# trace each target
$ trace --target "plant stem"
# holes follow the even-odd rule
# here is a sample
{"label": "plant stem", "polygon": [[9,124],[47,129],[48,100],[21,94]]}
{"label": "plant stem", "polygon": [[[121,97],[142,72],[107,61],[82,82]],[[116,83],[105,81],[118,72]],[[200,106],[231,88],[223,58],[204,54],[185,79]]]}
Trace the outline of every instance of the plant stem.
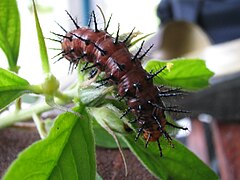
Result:
{"label": "plant stem", "polygon": [[3,128],[11,125],[18,122],[29,120],[32,118],[33,113],[41,113],[51,109],[53,108],[51,107],[44,102],[43,104],[38,104],[31,107],[27,109],[23,109],[20,111],[14,112],[10,114],[5,116],[5,117],[0,118],[0,128]]}
{"label": "plant stem", "polygon": [[47,134],[46,130],[41,120],[40,116],[34,113],[33,113],[32,117],[35,123],[37,129],[42,140],[43,139],[47,136]]}
{"label": "plant stem", "polygon": [[[37,104],[27,109],[21,109],[21,111],[14,112],[5,116],[5,117],[0,118],[0,129],[11,125],[18,122],[26,121],[31,119],[33,114],[38,114],[55,108],[50,106],[45,102],[44,102],[40,104]],[[67,101],[63,101],[59,99],[56,99],[56,104],[60,105],[64,105],[71,102],[71,100]]]}
{"label": "plant stem", "polygon": [[68,101],[72,100],[73,97],[71,97],[67,95],[62,93],[63,92],[57,91],[55,94],[56,97],[60,99],[58,100],[61,100],[65,102],[70,102]]}

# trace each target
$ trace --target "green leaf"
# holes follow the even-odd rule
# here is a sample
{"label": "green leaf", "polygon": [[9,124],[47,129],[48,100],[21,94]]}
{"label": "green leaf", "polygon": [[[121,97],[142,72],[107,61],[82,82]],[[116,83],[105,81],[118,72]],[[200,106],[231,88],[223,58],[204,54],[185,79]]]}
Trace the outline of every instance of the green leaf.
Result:
{"label": "green leaf", "polygon": [[82,118],[71,113],[65,113],[59,116],[50,132],[49,136],[45,139],[37,142],[32,145],[20,154],[11,166],[4,177],[5,180],[19,179],[21,176],[21,179],[37,179],[41,180],[44,179],[87,179],[91,180],[96,178],[95,146],[92,131],[91,123],[85,110],[86,109],[82,109],[78,111],[82,116]]}
{"label": "green leaf", "polygon": [[97,106],[102,103],[106,95],[113,91],[114,86],[106,87],[104,86],[96,88],[98,86],[87,86],[89,87],[79,88],[79,91],[78,96],[82,103],[83,103],[88,106]]}
{"label": "green leaf", "polygon": [[195,90],[207,87],[209,84],[209,78],[213,76],[214,73],[209,70],[206,66],[205,61],[198,59],[175,59],[170,61],[164,62],[156,60],[152,60],[147,63],[145,69],[149,72],[153,71],[154,72],[155,72],[164,66],[165,66],[169,67],[169,71],[165,70],[159,74],[155,79],[154,77],[154,83],[160,85],[168,85],[176,87],[180,87],[184,89]]}
{"label": "green leaf", "polygon": [[34,0],[33,1],[34,13],[36,26],[38,37],[39,46],[40,50],[40,54],[42,63],[42,68],[44,73],[48,74],[50,71],[50,69],[48,57],[46,46],[44,39],[44,38],[41,27],[39,21],[36,8],[34,1]]}
{"label": "green leaf", "polygon": [[189,179],[199,180],[206,179],[217,180],[218,178],[216,174],[205,164],[197,157],[184,146],[177,141],[173,139],[174,149],[167,143],[165,139],[161,138],[160,142],[163,150],[163,155],[161,158],[158,149],[157,143],[150,143],[147,149],[143,146],[145,142],[140,138],[136,143],[134,140],[135,134],[126,136],[122,136],[122,138],[128,145],[131,150],[137,157],[146,168],[154,175],[160,179],[172,179],[185,180]]}
{"label": "green leaf", "polygon": [[[124,141],[131,150],[141,162],[152,174],[161,179],[214,179],[218,179],[215,173],[195,155],[184,146],[174,139],[173,142],[175,148],[172,148],[170,144],[162,136],[160,140],[161,146],[163,150],[163,157],[160,157],[160,154],[157,143],[149,143],[148,148],[145,148],[145,141],[140,137],[136,143],[135,138],[137,130],[132,125],[128,123],[128,119],[124,118],[120,119],[121,114],[119,110],[112,105],[108,104],[100,108],[89,108],[92,110],[90,112],[103,127],[107,124],[114,131],[118,137]],[[128,124],[133,129],[132,133],[127,133],[123,128],[123,122]],[[188,170],[191,169],[191,171]]]}
{"label": "green leaf", "polygon": [[8,60],[9,68],[12,71],[17,72],[18,70],[17,63],[19,51],[20,37],[20,19],[18,10],[16,0],[1,0],[0,3],[0,47],[4,52]]}
{"label": "green leaf", "polygon": [[124,122],[126,118],[122,118],[122,121],[120,118],[122,115],[118,109],[112,105],[110,103],[99,108],[95,108],[93,107],[89,108],[89,111],[90,113],[96,120],[101,126],[101,127],[105,128],[107,125],[107,129],[110,128],[113,132],[118,133],[123,133],[123,134],[127,133]]}
{"label": "green leaf", "polygon": [[[94,117],[95,121],[93,121],[93,127],[95,136],[95,140],[96,144],[97,145],[101,147],[112,148],[118,148],[118,147],[114,139],[106,129],[106,126],[110,127],[111,130],[116,133],[121,132],[125,132],[124,125],[122,121],[120,119],[121,115],[117,112],[117,108],[114,108],[114,106],[108,104],[98,108],[93,108],[95,107],[88,108],[90,114]],[[125,143],[122,140],[120,143],[122,148],[125,147],[127,147]],[[121,123],[116,123],[119,122]]]}
{"label": "green leaf", "polygon": [[7,105],[13,101],[17,98],[21,96],[22,94],[31,92],[31,87],[28,82],[28,81],[16,75],[16,74],[6,70],[0,68],[0,100],[1,98],[0,105],[0,110],[7,106]]}
{"label": "green leaf", "polygon": [[[95,121],[93,121],[93,127],[95,138],[95,142],[97,146],[107,148],[118,148],[118,147],[113,137],[104,129]],[[120,139],[121,148],[125,148],[129,147],[125,144],[125,142]]]}

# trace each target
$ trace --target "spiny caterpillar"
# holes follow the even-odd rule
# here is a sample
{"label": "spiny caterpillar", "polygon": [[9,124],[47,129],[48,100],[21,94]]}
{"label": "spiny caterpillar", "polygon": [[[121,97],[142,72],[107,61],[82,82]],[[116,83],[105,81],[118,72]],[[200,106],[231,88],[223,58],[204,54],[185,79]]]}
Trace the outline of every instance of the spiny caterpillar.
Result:
{"label": "spiny caterpillar", "polygon": [[[58,25],[67,33],[63,35],[52,33],[62,38],[61,42],[62,50],[59,55],[63,55],[58,59],[66,58],[70,63],[70,68],[78,65],[80,61],[85,61],[86,65],[82,70],[94,68],[93,72],[91,74],[92,78],[96,74],[98,70],[105,72],[105,78],[100,81],[102,85],[109,84],[116,84],[118,91],[118,96],[126,100],[128,108],[122,117],[126,115],[130,112],[134,114],[136,118],[131,123],[137,123],[139,128],[135,139],[137,140],[142,133],[146,142],[145,146],[147,147],[149,142],[157,142],[161,157],[162,155],[162,150],[160,144],[159,139],[163,134],[171,145],[172,139],[166,130],[167,125],[180,129],[187,130],[187,128],[177,126],[171,123],[166,120],[165,111],[182,112],[182,113],[187,112],[171,107],[165,107],[161,97],[166,97],[175,96],[181,94],[178,90],[174,89],[166,90],[153,84],[153,78],[165,69],[166,69],[166,65],[154,73],[149,73],[142,68],[141,61],[151,48],[152,46],[143,53],[141,54],[143,43],[141,45],[138,51],[134,55],[129,51],[127,43],[131,37],[134,31],[134,29],[128,34],[124,40],[120,41],[119,30],[119,25],[116,37],[112,37],[107,31],[111,17],[103,30],[99,30],[95,14],[93,10],[87,27],[80,27],[70,14],[66,12],[77,29],[67,32],[62,26]],[[93,17],[94,29],[89,28]],[[88,63],[92,63],[91,67]]]}

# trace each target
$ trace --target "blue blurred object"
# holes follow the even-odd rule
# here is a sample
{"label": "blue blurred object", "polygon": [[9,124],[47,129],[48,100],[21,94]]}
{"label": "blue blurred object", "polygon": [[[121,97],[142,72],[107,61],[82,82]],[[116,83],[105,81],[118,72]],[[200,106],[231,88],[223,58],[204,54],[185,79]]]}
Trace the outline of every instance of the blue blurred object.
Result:
{"label": "blue blurred object", "polygon": [[240,38],[240,0],[161,0],[160,4],[159,4],[157,12],[158,16],[161,20],[161,23],[164,24],[170,21],[185,21],[197,24],[208,34],[213,44],[215,44]]}
{"label": "blue blurred object", "polygon": [[83,6],[82,8],[83,10],[81,18],[82,16],[82,22],[85,27],[88,23],[90,17],[89,16],[92,9],[91,8],[91,0],[82,0]]}

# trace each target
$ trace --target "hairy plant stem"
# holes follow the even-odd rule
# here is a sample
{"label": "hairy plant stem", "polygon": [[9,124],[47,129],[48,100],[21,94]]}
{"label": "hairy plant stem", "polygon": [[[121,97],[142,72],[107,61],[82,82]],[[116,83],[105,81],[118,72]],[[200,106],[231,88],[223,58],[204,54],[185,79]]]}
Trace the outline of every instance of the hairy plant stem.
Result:
{"label": "hairy plant stem", "polygon": [[[39,114],[49,110],[53,109],[55,108],[50,106],[45,102],[40,103],[42,104],[37,104],[27,109],[21,109],[20,111],[16,111],[9,114],[5,116],[0,118],[0,129],[6,127],[7,127],[15,123],[29,120],[31,119],[33,114]],[[62,99],[56,98],[55,102],[59,105],[65,105],[73,101],[72,100],[72,99],[66,95],[63,95],[61,92],[60,94],[59,92],[58,97],[65,97]]]}
{"label": "hairy plant stem", "polygon": [[51,107],[44,102],[41,104],[37,104],[27,109],[23,109],[20,111],[16,111],[9,114],[4,117],[0,118],[0,128],[3,128],[11,125],[18,122],[30,120],[32,117],[33,113],[41,113],[51,109],[53,108]]}
{"label": "hairy plant stem", "polygon": [[41,117],[38,115],[34,113],[32,116],[33,121],[34,121],[39,134],[42,140],[43,139],[46,137],[47,137],[47,132],[43,123],[41,120]]}

